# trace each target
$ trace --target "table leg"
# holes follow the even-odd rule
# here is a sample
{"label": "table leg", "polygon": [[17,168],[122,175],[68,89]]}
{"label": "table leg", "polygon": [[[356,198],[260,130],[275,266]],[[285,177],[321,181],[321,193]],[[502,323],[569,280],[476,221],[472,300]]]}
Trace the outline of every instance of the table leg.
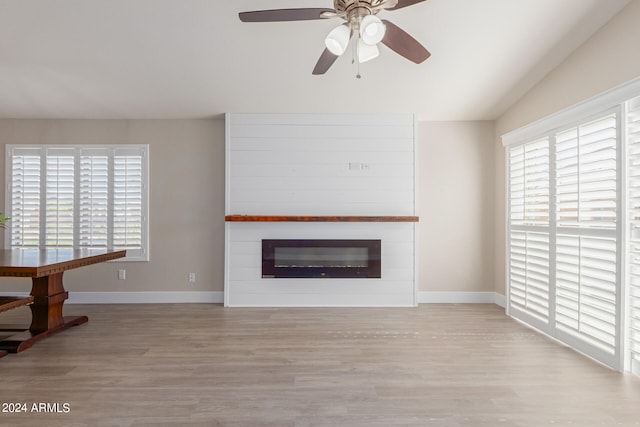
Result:
{"label": "table leg", "polygon": [[32,321],[29,329],[0,341],[0,351],[6,351],[14,353],[28,349],[37,341],[49,335],[72,326],[88,322],[88,316],[63,317],[63,305],[69,294],[64,288],[62,280],[63,272],[46,276],[32,279],[32,289],[31,294],[34,298],[34,302],[30,306],[32,314]]}

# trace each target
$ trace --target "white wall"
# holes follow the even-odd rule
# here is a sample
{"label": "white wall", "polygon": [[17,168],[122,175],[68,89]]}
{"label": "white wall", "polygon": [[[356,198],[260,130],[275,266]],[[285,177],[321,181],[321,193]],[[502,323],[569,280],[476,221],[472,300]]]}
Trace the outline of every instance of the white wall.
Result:
{"label": "white wall", "polygon": [[507,111],[496,121],[495,128],[494,154],[495,158],[495,191],[496,197],[495,212],[495,292],[505,294],[505,249],[504,245],[505,217],[504,190],[505,192],[504,151],[501,140],[501,135],[591,97],[640,76],[640,57],[639,53],[640,31],[640,0],[633,0],[629,5],[579,48],[533,89]]}
{"label": "white wall", "polygon": [[229,114],[227,118],[227,132],[230,139],[227,152],[229,169],[227,177],[227,214],[261,215],[414,215],[414,144],[415,133],[413,117],[409,115],[281,115]]}
{"label": "white wall", "polygon": [[[412,115],[259,115],[229,114],[227,118],[227,176],[226,211],[231,215],[370,216],[415,216],[415,123]],[[225,303],[230,306],[410,306],[416,304],[415,273],[415,223],[332,223],[231,222],[226,225],[226,252]],[[261,239],[380,239],[382,243],[382,277],[378,279],[361,278],[355,279],[263,279],[261,275]]]}

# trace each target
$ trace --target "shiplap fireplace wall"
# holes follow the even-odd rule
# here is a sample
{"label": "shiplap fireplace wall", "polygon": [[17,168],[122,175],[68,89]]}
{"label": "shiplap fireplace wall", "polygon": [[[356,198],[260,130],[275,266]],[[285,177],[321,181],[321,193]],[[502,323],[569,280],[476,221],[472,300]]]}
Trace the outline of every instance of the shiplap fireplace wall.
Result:
{"label": "shiplap fireplace wall", "polygon": [[[226,165],[225,306],[413,306],[417,304],[416,229],[416,129],[414,115],[378,115],[226,114]],[[261,278],[261,243],[263,239],[380,239],[382,244],[381,278],[338,279],[334,278]]]}

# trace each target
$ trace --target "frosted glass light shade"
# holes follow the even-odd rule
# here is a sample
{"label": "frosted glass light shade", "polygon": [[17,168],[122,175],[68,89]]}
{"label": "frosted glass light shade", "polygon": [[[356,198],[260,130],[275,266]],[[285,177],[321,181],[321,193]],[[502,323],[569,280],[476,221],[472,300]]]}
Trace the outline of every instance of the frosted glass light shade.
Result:
{"label": "frosted glass light shade", "polygon": [[346,50],[348,45],[351,34],[351,30],[348,26],[343,24],[336,27],[328,34],[325,40],[325,44],[328,50],[333,54],[339,56],[343,54]]}
{"label": "frosted glass light shade", "polygon": [[365,43],[361,38],[358,42],[358,59],[359,63],[363,63],[373,59],[379,56],[379,50],[377,45],[369,45]]}
{"label": "frosted glass light shade", "polygon": [[386,28],[380,19],[373,15],[366,15],[362,20],[360,24],[360,37],[363,42],[368,45],[375,45],[379,43],[383,38],[385,34]]}

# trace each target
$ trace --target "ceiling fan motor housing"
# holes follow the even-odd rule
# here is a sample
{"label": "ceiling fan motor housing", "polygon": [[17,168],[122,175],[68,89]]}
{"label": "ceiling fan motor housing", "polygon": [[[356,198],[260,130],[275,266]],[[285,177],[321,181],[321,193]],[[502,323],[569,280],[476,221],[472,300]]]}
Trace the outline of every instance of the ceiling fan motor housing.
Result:
{"label": "ceiling fan motor housing", "polygon": [[382,5],[387,1],[383,0],[334,0],[334,8],[338,14],[341,14],[344,18],[352,27],[357,32],[361,20],[364,16],[371,15],[375,15],[381,9],[378,7]]}

